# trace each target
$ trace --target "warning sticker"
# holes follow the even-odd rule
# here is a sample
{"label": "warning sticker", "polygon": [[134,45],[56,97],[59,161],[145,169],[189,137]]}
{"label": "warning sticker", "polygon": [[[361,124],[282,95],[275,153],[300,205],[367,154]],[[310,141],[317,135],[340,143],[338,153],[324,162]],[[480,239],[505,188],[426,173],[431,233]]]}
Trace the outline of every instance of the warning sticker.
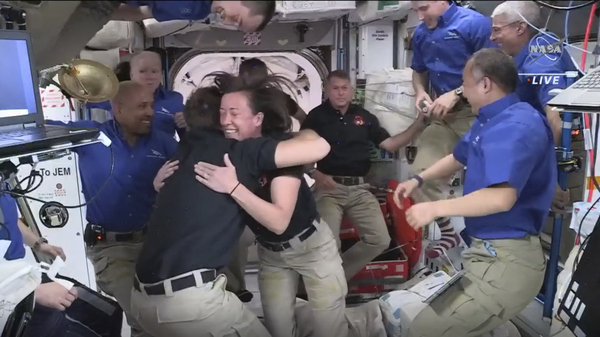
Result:
{"label": "warning sticker", "polygon": [[49,86],[48,88],[44,89],[40,89],[40,94],[41,98],[42,108],[46,109],[47,108],[64,108],[67,104],[67,98],[63,95],[59,89],[53,86]]}

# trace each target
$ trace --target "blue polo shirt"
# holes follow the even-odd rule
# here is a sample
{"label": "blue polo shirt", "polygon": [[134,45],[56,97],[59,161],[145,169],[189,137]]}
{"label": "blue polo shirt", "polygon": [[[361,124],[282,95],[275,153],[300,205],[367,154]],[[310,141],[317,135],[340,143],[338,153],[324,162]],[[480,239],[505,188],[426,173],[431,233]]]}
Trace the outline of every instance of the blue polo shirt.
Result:
{"label": "blue polo shirt", "polygon": [[154,130],[148,135],[140,138],[133,148],[126,142],[116,121],[112,120],[102,123],[91,121],[81,121],[65,123],[47,120],[47,124],[64,125],[75,127],[96,128],[104,133],[112,142],[111,146],[114,156],[114,167],[112,175],[104,189],[100,190],[110,176],[111,166],[111,150],[101,143],[72,148],[78,154],[79,168],[83,192],[86,200],[90,200],[100,191],[96,199],[86,206],[86,217],[88,222],[103,226],[107,231],[120,232],[128,232],[138,230],[146,225],[152,211],[156,195],[153,185],[153,181],[158,171],[176,152],[177,143],[172,136],[158,130]]}
{"label": "blue polo shirt", "polygon": [[185,20],[198,21],[207,18],[211,13],[211,9],[212,1],[124,1],[128,5],[137,7],[142,6],[147,6],[151,8],[154,19],[159,22],[174,20]]}
{"label": "blue polo shirt", "polygon": [[0,207],[4,218],[2,221],[3,226],[0,226],[0,240],[7,240],[11,241],[7,252],[5,253],[4,258],[8,260],[14,260],[24,258],[26,253],[24,246],[23,237],[18,226],[18,213],[16,200],[8,194],[2,193],[0,196]]}
{"label": "blue polo shirt", "polygon": [[492,23],[490,18],[474,11],[451,4],[448,10],[439,18],[437,28],[430,29],[422,22],[416,29],[411,40],[413,52],[411,68],[418,73],[428,71],[431,84],[436,94],[440,95],[460,87],[462,83],[462,73],[467,62],[474,53],[483,48],[496,46],[490,40]]}
{"label": "blue polo shirt", "polygon": [[[561,52],[549,52],[544,55],[538,45],[546,47],[555,41],[551,38],[547,38],[536,36],[523,48],[519,54],[514,57],[519,73],[519,82],[516,91],[521,101],[526,102],[533,106],[538,111],[545,115],[544,108],[551,99],[549,92],[553,89],[563,89],[567,87],[566,76],[552,74],[563,74],[568,71],[578,71],[572,60],[567,50],[561,45]],[[532,49],[531,46],[538,47]]]}
{"label": "blue polo shirt", "polygon": [[[166,133],[173,135],[177,132],[181,138],[186,129],[177,129],[173,116],[177,113],[183,111],[184,104],[182,95],[178,92],[167,90],[160,86],[155,93],[154,98],[154,106],[155,116],[153,122],[153,127],[161,130]],[[94,103],[88,103],[86,107],[101,109],[108,111],[112,114],[112,107],[110,101],[104,101],[106,102]]]}
{"label": "blue polo shirt", "polygon": [[523,237],[528,234],[538,235],[547,218],[557,179],[557,165],[553,137],[547,120],[528,103],[520,102],[517,94],[513,93],[480,109],[476,120],[471,129],[456,145],[453,154],[458,161],[467,166],[464,188],[464,195],[498,184],[507,183],[517,191],[517,201],[511,210],[482,217],[465,218],[466,231],[470,236],[482,239],[502,239]]}

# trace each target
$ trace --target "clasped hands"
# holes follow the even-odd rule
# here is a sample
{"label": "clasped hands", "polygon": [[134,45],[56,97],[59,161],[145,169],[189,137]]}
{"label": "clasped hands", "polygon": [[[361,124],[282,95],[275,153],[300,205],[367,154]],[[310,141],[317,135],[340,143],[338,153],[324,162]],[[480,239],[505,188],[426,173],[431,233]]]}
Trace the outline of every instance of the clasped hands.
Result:
{"label": "clasped hands", "polygon": [[[200,162],[194,165],[194,171],[196,174],[196,180],[208,187],[216,192],[230,194],[239,183],[235,167],[230,160],[228,154],[224,154],[224,162],[225,166],[219,166],[204,162]],[[155,190],[158,192],[164,185],[164,181],[174,173],[179,167],[179,161],[176,160],[165,163],[158,172],[153,182]]]}

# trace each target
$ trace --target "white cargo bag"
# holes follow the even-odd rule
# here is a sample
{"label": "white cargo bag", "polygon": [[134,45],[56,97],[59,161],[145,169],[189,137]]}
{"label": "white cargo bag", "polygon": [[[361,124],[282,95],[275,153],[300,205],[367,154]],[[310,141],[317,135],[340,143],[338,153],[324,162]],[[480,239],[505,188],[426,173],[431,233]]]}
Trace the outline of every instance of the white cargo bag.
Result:
{"label": "white cargo bag", "polygon": [[125,48],[130,49],[134,42],[137,23],[124,21],[109,21],[101,30],[97,32],[93,38],[85,45],[96,49],[107,50],[118,48]]}
{"label": "white cargo bag", "polygon": [[375,72],[366,75],[365,98],[364,108],[373,114],[377,117],[381,126],[393,136],[404,131],[413,124],[417,116],[417,112],[415,106],[415,94],[412,84],[412,69],[407,68],[405,69],[385,69]]}
{"label": "white cargo bag", "polygon": [[151,38],[157,38],[172,35],[183,34],[195,31],[210,31],[210,25],[203,22],[205,21],[172,20],[160,22],[152,18],[143,20],[144,29],[146,37]]}
{"label": "white cargo bag", "polygon": [[39,266],[22,259],[8,261],[3,258],[0,261],[0,310],[3,314],[0,317],[0,332],[3,329],[9,317],[19,303],[33,292],[41,283],[41,276],[42,272]]}

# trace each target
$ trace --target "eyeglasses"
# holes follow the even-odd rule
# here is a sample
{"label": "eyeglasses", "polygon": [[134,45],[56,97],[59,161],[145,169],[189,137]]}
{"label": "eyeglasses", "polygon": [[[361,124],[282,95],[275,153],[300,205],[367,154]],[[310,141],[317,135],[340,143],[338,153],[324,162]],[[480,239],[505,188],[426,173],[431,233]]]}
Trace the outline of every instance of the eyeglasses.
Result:
{"label": "eyeglasses", "polygon": [[501,32],[505,27],[512,25],[516,23],[523,23],[523,21],[519,20],[517,21],[512,22],[501,26],[496,26],[492,27],[492,32],[493,34],[497,34]]}

